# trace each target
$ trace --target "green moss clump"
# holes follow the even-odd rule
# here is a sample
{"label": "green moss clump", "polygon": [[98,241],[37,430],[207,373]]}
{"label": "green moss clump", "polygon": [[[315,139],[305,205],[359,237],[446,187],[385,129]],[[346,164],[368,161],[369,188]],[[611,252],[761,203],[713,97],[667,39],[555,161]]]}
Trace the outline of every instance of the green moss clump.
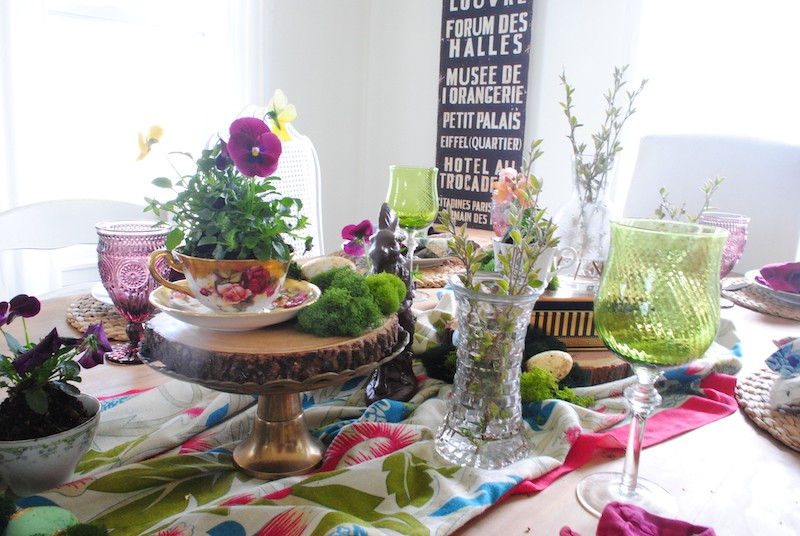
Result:
{"label": "green moss clump", "polygon": [[324,293],[331,285],[335,277],[339,274],[345,271],[353,272],[354,273],[352,269],[346,266],[341,266],[324,271],[311,278],[310,282],[317,286]]}
{"label": "green moss clump", "polygon": [[529,371],[522,372],[520,376],[520,395],[523,402],[528,403],[536,402],[552,398],[558,389],[558,382],[550,371],[540,368],[534,368]]}
{"label": "green moss clump", "polygon": [[371,296],[354,297],[346,288],[331,287],[326,290],[317,301],[300,311],[297,317],[299,330],[321,336],[347,336],[356,337],[361,335],[366,330],[377,326],[383,318],[380,310]]}
{"label": "green moss clump", "polygon": [[590,397],[581,397],[568,387],[560,388],[555,376],[549,371],[545,369],[536,367],[529,371],[522,372],[520,378],[520,395],[524,403],[533,403],[548,399],[559,399],[584,407],[588,407],[594,404],[594,398]]}
{"label": "green moss clump", "polygon": [[370,296],[370,292],[364,276],[348,267],[338,267],[322,273],[313,278],[311,282],[318,286],[323,293],[330,288],[338,288],[348,290],[353,297],[365,297]]}
{"label": "green moss clump", "polygon": [[595,401],[594,397],[583,397],[578,395],[569,387],[559,388],[555,394],[555,398],[569,402],[582,407],[588,407],[594,405]]}
{"label": "green moss clump", "polygon": [[407,288],[404,282],[398,276],[386,272],[368,275],[365,279],[372,297],[380,309],[382,314],[386,316],[390,315],[397,311],[405,298],[407,293]]}

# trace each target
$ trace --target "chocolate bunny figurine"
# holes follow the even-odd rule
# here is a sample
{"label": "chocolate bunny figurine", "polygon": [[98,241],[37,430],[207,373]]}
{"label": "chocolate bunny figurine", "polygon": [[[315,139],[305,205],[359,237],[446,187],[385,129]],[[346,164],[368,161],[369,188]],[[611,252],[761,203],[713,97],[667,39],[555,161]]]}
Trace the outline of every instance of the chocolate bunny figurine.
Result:
{"label": "chocolate bunny figurine", "polygon": [[415,318],[411,308],[413,297],[413,283],[408,260],[402,253],[401,242],[398,233],[398,217],[387,203],[382,204],[378,221],[378,230],[372,238],[369,254],[372,265],[372,273],[388,272],[398,276],[406,284],[407,292],[398,312],[400,326],[409,333],[410,338],[405,350],[393,360],[378,367],[374,372],[365,389],[368,405],[385,397],[400,401],[407,401],[417,392],[416,378],[412,366],[411,341],[413,341]]}

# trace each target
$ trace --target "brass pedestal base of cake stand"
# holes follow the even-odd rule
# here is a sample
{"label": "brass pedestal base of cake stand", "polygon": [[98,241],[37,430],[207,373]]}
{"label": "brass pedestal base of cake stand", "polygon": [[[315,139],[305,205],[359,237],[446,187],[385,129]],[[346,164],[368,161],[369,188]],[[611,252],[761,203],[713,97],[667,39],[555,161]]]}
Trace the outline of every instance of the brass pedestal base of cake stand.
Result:
{"label": "brass pedestal base of cake stand", "polygon": [[299,393],[286,394],[259,395],[253,429],[249,436],[234,449],[233,460],[236,467],[247,475],[265,479],[305,474],[314,470],[321,465],[325,449],[322,443],[309,433],[305,423]]}
{"label": "brass pedestal base of cake stand", "polygon": [[[356,376],[368,376],[379,366],[390,361],[403,352],[411,336],[401,328],[397,342],[389,354],[353,368],[321,373],[301,380],[271,378],[263,375],[266,368],[260,366],[260,357],[268,364],[271,352],[279,353],[284,345],[303,353],[302,348],[348,343],[347,339],[336,339],[332,342],[297,332],[294,327],[284,325],[256,332],[234,333],[208,333],[161,314],[147,324],[145,341],[140,351],[143,361],[150,367],[171,377],[228,393],[258,395],[258,401],[253,427],[248,437],[236,446],[233,453],[234,466],[249,476],[267,479],[306,474],[321,466],[325,449],[321,442],[311,435],[306,425],[301,400],[301,393],[340,384]],[[240,361],[251,363],[241,371],[232,365]],[[217,366],[222,362],[228,362],[232,368],[222,370]]]}

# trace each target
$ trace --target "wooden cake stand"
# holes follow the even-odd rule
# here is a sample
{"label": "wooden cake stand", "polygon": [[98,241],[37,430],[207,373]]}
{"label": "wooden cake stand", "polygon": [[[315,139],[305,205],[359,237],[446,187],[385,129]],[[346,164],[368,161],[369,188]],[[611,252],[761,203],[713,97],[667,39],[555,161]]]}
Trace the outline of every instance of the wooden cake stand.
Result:
{"label": "wooden cake stand", "polygon": [[149,367],[171,377],[224,392],[259,395],[253,430],[234,450],[233,458],[235,466],[248,475],[266,479],[310,473],[321,464],[324,452],[323,444],[310,434],[304,421],[300,393],[342,383],[355,376],[367,375],[380,365],[391,360],[402,352],[410,335],[397,326],[397,317],[390,317],[384,325],[357,338],[335,337],[318,337],[297,331],[294,321],[252,331],[232,332],[213,331],[187,324],[166,314],[158,314],[146,324],[144,337],[140,349],[140,357]]}

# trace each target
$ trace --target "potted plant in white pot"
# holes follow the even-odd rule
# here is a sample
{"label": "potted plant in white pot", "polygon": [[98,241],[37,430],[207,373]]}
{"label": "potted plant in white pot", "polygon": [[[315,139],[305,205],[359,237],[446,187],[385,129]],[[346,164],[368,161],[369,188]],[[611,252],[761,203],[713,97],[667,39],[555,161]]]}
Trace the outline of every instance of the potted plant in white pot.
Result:
{"label": "potted plant in white pot", "polygon": [[[309,249],[311,239],[300,232],[308,225],[300,199],[284,196],[278,190],[279,177],[273,176],[283,150],[280,135],[285,136],[285,110],[291,108],[282,93],[277,92],[268,106],[266,120],[255,117],[241,117],[232,122],[227,139],[218,138],[212,148],[203,150],[192,175],[180,175],[176,182],[163,176],[153,180],[156,186],[174,191],[174,198],[167,201],[147,198],[148,208],[176,225],[166,242],[167,251],[157,251],[151,259],[151,268],[160,257],[165,259],[173,269],[186,275],[188,288],[177,286],[150,268],[155,278],[165,286],[191,294],[204,305],[214,310],[234,313],[263,311],[275,299],[286,276],[293,253],[288,237],[301,239]],[[158,142],[158,136],[145,140],[145,149]],[[178,153],[190,158],[188,153]]]}
{"label": "potted plant in white pot", "polygon": [[465,272],[451,276],[450,283],[457,301],[458,334],[456,371],[452,390],[447,402],[448,410],[436,438],[436,451],[445,459],[455,464],[489,469],[500,468],[529,455],[532,447],[526,435],[521,413],[519,382],[525,337],[534,305],[545,288],[537,267],[537,261],[542,253],[555,245],[554,225],[537,203],[541,183],[530,171],[531,165],[541,154],[538,148],[541,140],[533,142],[522,167],[522,175],[527,179],[519,182],[514,201],[509,206],[507,237],[512,241],[507,250],[496,255],[494,272],[480,272],[486,253],[468,239],[465,225],[458,227],[449,210],[440,213],[441,230],[451,233],[450,250],[465,263]]}
{"label": "potted plant in white pot", "polygon": [[[90,368],[102,363],[104,354],[112,349],[105,335],[102,324],[92,324],[81,338],[61,337],[55,328],[36,344],[30,340],[25,321],[39,313],[41,305],[37,298],[21,294],[8,301],[0,302],[0,327],[11,355],[0,354],[0,384],[7,389],[6,396],[0,405],[0,482],[10,488],[13,493],[22,496],[41,491],[65,482],[72,474],[78,462],[89,448],[99,422],[100,405],[97,399],[81,392],[74,384],[81,381],[80,368]],[[23,322],[24,341],[20,342],[5,327],[18,318]]]}

